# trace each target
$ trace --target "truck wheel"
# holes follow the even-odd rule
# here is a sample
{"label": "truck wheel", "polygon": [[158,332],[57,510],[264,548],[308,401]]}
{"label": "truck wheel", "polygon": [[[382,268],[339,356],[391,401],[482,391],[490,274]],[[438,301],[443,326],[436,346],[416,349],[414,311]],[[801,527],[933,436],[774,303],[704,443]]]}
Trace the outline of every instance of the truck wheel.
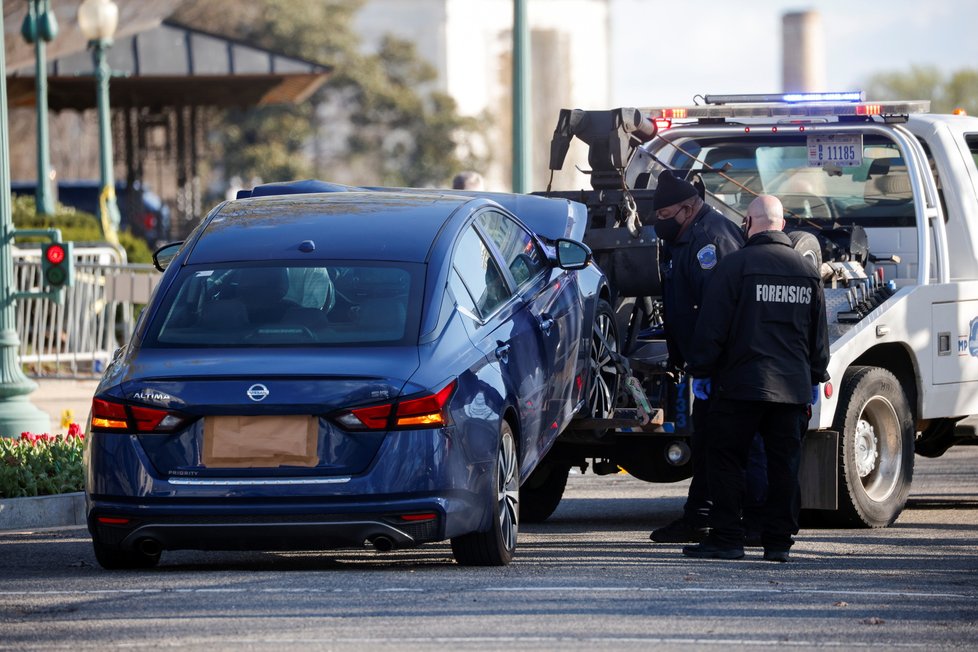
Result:
{"label": "truck wheel", "polygon": [[451,543],[453,554],[457,563],[464,566],[500,566],[508,564],[512,558],[516,547],[519,518],[519,469],[516,446],[511,426],[503,420],[500,435],[500,441],[494,473],[491,512],[493,521],[486,532],[475,532],[452,538]]}
{"label": "truck wheel", "polygon": [[792,243],[793,248],[807,260],[811,262],[816,272],[820,272],[822,263],[822,257],[821,246],[816,236],[810,232],[804,231],[792,231],[787,234]]}
{"label": "truck wheel", "polygon": [[914,457],[914,423],[904,392],[897,378],[886,369],[864,366],[852,366],[844,374],[834,426],[842,435],[839,472],[839,510],[828,519],[843,524],[873,527],[886,527],[895,521],[905,505],[912,481]]}
{"label": "truck wheel", "polygon": [[559,462],[549,462],[545,460],[538,466],[520,488],[520,518],[525,523],[540,523],[549,518],[558,506],[565,488],[570,468],[570,464]]}
{"label": "truck wheel", "polygon": [[610,305],[604,300],[598,300],[592,332],[589,356],[590,373],[587,396],[588,416],[595,418],[612,418],[617,403],[620,378],[613,354],[617,354],[619,345],[615,314]]}

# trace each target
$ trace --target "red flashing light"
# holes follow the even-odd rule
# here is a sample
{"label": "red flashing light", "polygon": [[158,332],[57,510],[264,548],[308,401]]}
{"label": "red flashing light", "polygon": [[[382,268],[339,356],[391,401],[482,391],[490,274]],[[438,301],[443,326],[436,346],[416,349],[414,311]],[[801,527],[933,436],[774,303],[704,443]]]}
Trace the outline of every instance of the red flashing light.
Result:
{"label": "red flashing light", "polygon": [[881,104],[860,104],[856,106],[856,115],[868,116],[881,115],[883,108]]}
{"label": "red flashing light", "polygon": [[744,129],[744,133],[747,134],[749,134],[751,131],[750,127],[745,127]]}
{"label": "red flashing light", "polygon": [[61,263],[65,260],[66,254],[65,250],[61,245],[54,244],[46,248],[45,256],[48,262],[56,265]]}
{"label": "red flashing light", "polygon": [[659,131],[669,130],[672,126],[672,120],[665,118],[655,118],[654,121],[658,132]]}
{"label": "red flashing light", "polygon": [[662,109],[660,118],[671,119],[685,119],[688,113],[687,109],[683,108],[669,108],[665,109]]}
{"label": "red flashing light", "polygon": [[772,127],[771,130],[772,133],[777,133],[778,131],[778,127],[774,126],[776,127]]}

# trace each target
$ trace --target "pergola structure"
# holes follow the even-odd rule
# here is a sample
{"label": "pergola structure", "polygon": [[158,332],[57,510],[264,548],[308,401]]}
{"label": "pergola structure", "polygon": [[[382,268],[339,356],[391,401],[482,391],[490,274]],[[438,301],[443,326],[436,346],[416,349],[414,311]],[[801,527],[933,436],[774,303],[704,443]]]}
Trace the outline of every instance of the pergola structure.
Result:
{"label": "pergola structure", "polygon": [[[107,58],[114,74],[110,86],[116,160],[125,166],[127,184],[143,181],[144,164],[151,148],[162,145],[173,168],[175,187],[175,226],[195,223],[202,210],[199,168],[204,110],[304,102],[329,78],[333,68],[311,61],[295,58],[167,20],[181,0],[115,0],[119,8],[119,28]],[[60,31],[48,48],[48,106],[53,111],[94,109],[96,100],[92,60],[74,18],[81,0],[52,0]],[[18,32],[28,4],[22,0],[3,0],[9,106],[33,107],[35,98],[33,47],[25,43]]]}

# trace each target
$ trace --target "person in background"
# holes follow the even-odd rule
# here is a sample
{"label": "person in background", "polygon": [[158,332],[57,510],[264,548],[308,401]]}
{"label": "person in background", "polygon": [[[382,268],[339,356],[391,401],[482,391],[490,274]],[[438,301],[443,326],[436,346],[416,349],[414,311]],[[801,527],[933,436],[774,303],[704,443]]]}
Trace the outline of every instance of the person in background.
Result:
{"label": "person in background", "polygon": [[[705,203],[694,186],[667,169],[659,175],[653,201],[655,215],[654,226],[657,237],[664,243],[662,268],[664,309],[669,361],[673,369],[681,372],[693,351],[692,337],[703,303],[703,294],[708,280],[721,260],[743,246],[743,233],[734,223]],[[705,428],[707,399],[696,397],[692,406],[692,479],[682,518],[652,531],[650,537],[654,542],[677,543],[701,541],[707,534],[710,500],[707,476],[706,433]]]}
{"label": "person in background", "polygon": [[453,178],[452,185],[452,189],[475,190],[484,190],[484,181],[482,175],[474,171],[467,170],[459,173]]}
{"label": "person in background", "polygon": [[829,348],[821,278],[811,264],[794,249],[784,230],[783,206],[775,196],[761,195],[749,205],[746,221],[748,240],[744,248],[726,257],[718,266],[707,290],[693,337],[688,369],[703,392],[711,398],[708,416],[709,486],[712,499],[708,537],[700,544],[683,547],[683,555],[700,558],[737,559],[744,557],[744,531],[741,517],[745,488],[745,475],[751,443],[756,433],[762,436],[767,459],[768,495],[764,510],[761,535],[765,561],[786,562],[797,530],[800,507],[799,471],[802,435],[809,419],[808,406],[817,403],[819,385],[828,379]]}

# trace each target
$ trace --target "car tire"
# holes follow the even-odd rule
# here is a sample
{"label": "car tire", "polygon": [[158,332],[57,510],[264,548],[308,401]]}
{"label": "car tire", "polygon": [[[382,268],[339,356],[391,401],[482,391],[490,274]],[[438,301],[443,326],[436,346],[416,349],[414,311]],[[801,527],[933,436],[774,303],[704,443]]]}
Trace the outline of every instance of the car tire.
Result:
{"label": "car tire", "polygon": [[97,561],[102,568],[108,570],[133,570],[154,568],[158,563],[161,556],[160,552],[150,555],[137,551],[127,551],[115,546],[107,545],[93,538],[93,549]]}
{"label": "car tire", "polygon": [[618,403],[618,394],[621,380],[614,356],[618,354],[619,348],[618,330],[615,313],[606,300],[601,299],[597,302],[593,324],[588,357],[589,371],[588,387],[586,397],[587,416],[591,418],[609,418],[613,416]]}
{"label": "car tire", "polygon": [[553,514],[560,502],[565,488],[569,473],[570,465],[562,462],[548,462],[544,460],[533,472],[520,488],[520,518],[523,523],[542,523]]}
{"label": "car tire", "polygon": [[492,517],[489,529],[482,532],[475,532],[451,538],[451,546],[456,562],[464,566],[503,566],[510,562],[515,552],[519,521],[519,467],[516,444],[511,426],[504,420],[502,424],[496,462],[493,475],[493,489],[490,508]]}
{"label": "car tire", "polygon": [[914,421],[903,389],[897,378],[886,369],[866,366],[852,366],[846,372],[842,381],[834,428],[842,434],[839,468],[839,507],[837,511],[825,513],[827,520],[837,525],[851,525],[878,528],[892,524],[904,508],[911,485],[914,461]]}

